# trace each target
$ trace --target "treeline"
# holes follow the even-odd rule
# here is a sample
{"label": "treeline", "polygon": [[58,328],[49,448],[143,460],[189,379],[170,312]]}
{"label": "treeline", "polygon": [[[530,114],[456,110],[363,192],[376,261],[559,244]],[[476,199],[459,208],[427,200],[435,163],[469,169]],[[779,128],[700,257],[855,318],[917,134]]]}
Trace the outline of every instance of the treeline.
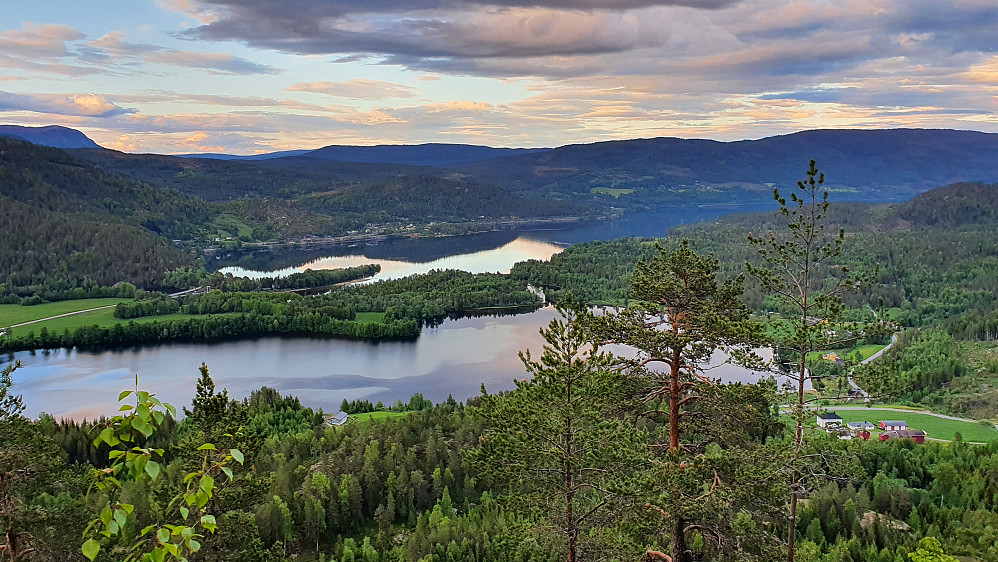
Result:
{"label": "treeline", "polygon": [[269,315],[256,313],[208,314],[169,320],[130,321],[109,326],[83,326],[72,332],[66,331],[62,334],[53,334],[43,327],[37,335],[32,329],[24,333],[16,332],[13,337],[3,341],[0,349],[8,351],[65,347],[94,348],[173,341],[199,341],[228,338],[248,337],[272,334],[315,335],[354,338],[405,338],[418,336],[421,328],[416,320],[396,319],[380,322],[357,322],[339,319],[323,312],[300,309]]}
{"label": "treeline", "polygon": [[542,304],[541,299],[527,289],[526,284],[502,274],[481,273],[476,274],[455,270],[435,270],[426,274],[368,284],[344,286],[328,295],[316,296],[319,302],[350,307],[358,311],[371,311],[384,312],[386,318],[406,318],[422,320],[441,319],[447,315],[494,309],[498,311],[504,309],[539,308]]}
{"label": "treeline", "polygon": [[151,316],[157,316],[178,313],[180,310],[180,305],[178,301],[166,295],[159,294],[152,298],[142,299],[130,302],[125,302],[117,304],[114,311],[114,317],[122,319],[128,319]]}
{"label": "treeline", "polygon": [[[340,411],[350,414],[366,413],[379,411],[410,412],[426,410],[433,408],[433,402],[424,398],[421,393],[415,393],[408,402],[403,403],[401,399],[397,399],[391,406],[385,406],[380,400],[375,404],[369,400],[357,399],[349,401],[345,398],[340,406]],[[449,396],[446,403],[452,406],[457,406],[456,402],[451,395]]]}
{"label": "treeline", "polygon": [[326,270],[314,270],[310,269],[279,277],[263,277],[259,278],[239,277],[234,276],[230,273],[224,274],[217,272],[206,277],[201,281],[201,285],[228,292],[240,292],[266,290],[286,290],[325,287],[337,284],[371,277],[380,272],[381,268],[380,264],[366,264],[359,266]]}
{"label": "treeline", "polygon": [[[138,294],[135,285],[128,283],[118,283],[112,286],[103,286],[90,279],[85,279],[81,282],[67,277],[45,276],[40,284],[25,287],[16,285],[20,278],[14,274],[7,283],[0,283],[0,304],[20,304],[26,306],[31,306],[47,302],[79,299],[100,298],[133,298]],[[19,296],[18,291],[32,295],[23,297]]]}

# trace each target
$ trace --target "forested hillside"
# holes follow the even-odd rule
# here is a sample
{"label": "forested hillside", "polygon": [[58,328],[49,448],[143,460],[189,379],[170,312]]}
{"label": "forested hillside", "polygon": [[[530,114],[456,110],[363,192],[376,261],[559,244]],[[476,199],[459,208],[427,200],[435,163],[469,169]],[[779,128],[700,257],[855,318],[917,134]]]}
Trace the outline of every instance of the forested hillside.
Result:
{"label": "forested hillside", "polygon": [[791,185],[797,181],[798,159],[805,154],[836,173],[827,185],[836,200],[899,201],[935,187],[959,181],[995,181],[995,163],[998,159],[998,135],[968,131],[897,129],[893,130],[815,130],[755,140],[728,142],[695,139],[659,138],[564,146],[541,153],[515,156],[462,166],[461,171],[485,182],[501,182],[519,191],[589,196],[594,190],[626,190],[613,204],[646,206],[664,203],[705,202],[767,199],[773,185]]}
{"label": "forested hillside", "polygon": [[493,186],[424,176],[400,176],[388,182],[339,188],[326,193],[318,193],[303,197],[300,201],[303,206],[334,216],[358,216],[367,222],[383,222],[393,220],[405,220],[417,222],[434,221],[460,221],[468,218],[535,217],[563,216],[584,211],[584,207],[568,202],[554,200],[522,197]]}

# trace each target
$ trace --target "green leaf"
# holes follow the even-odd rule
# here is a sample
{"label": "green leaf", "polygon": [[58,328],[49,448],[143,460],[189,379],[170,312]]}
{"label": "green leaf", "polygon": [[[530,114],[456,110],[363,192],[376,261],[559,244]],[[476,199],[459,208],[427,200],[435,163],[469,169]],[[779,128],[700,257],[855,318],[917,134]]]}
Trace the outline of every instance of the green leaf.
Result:
{"label": "green leaf", "polygon": [[170,537],[171,535],[169,530],[164,528],[160,528],[157,533],[157,537],[160,542],[165,544],[170,542]]}
{"label": "green leaf", "polygon": [[127,522],[127,515],[124,510],[119,508],[114,510],[114,519],[117,523],[119,527],[124,528]]}
{"label": "green leaf", "polygon": [[187,519],[189,515],[189,509],[186,507],[181,506],[179,509],[181,514],[184,519]]}
{"label": "green leaf", "polygon": [[206,494],[210,494],[214,487],[214,479],[210,475],[206,474],[201,477],[199,482],[199,486]]}
{"label": "green leaf", "polygon": [[214,444],[210,443],[205,443],[198,448],[198,450],[216,450],[216,448]]}
{"label": "green leaf", "polygon": [[123,391],[119,394],[118,401],[122,401],[125,398],[129,396],[133,392],[130,390],[125,390],[127,391]]}
{"label": "green leaf", "polygon": [[149,460],[146,464],[144,468],[145,472],[149,475],[152,480],[156,480],[160,472],[160,466],[157,462]]}
{"label": "green leaf", "polygon": [[228,467],[222,467],[221,470],[226,474],[230,481],[233,479],[233,471]]}
{"label": "green leaf", "polygon": [[233,458],[235,460],[241,464],[245,463],[244,462],[244,456],[239,449],[234,448],[230,450],[230,454]]}
{"label": "green leaf", "polygon": [[100,546],[98,542],[91,538],[86,541],[82,546],[82,552],[84,556],[90,560],[94,560],[99,552]]}

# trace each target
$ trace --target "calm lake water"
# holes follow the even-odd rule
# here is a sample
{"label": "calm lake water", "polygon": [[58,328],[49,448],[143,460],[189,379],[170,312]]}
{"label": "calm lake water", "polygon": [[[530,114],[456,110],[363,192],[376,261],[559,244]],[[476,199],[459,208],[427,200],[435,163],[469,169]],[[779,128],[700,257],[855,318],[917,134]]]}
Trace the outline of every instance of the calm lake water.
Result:
{"label": "calm lake water", "polygon": [[[451,319],[412,340],[380,342],[298,337],[266,337],[237,341],[154,345],[98,352],[71,350],[13,354],[26,365],[14,374],[15,391],[23,396],[30,417],[44,411],[59,417],[92,417],[117,411],[117,393],[133,386],[135,373],[139,374],[140,386],[179,407],[190,403],[201,362],[206,361],[218,388],[227,388],[231,397],[240,398],[265,385],[299,397],[305,405],[336,411],[343,398],[390,402],[420,392],[436,402],[452,395],[460,401],[477,394],[483,382],[490,392],[512,388],[512,380],[525,374],[516,352],[529,348],[539,354],[543,343],[537,331],[556,314],[546,307],[525,315]],[[672,213],[638,214],[618,221],[572,225],[562,230],[520,230],[441,239],[391,241],[372,246],[348,248],[324,248],[317,252],[269,252],[226,256],[216,264],[237,274],[289,273],[307,268],[330,268],[367,263],[382,263],[380,278],[397,277],[446,267],[476,272],[507,271],[514,263],[528,259],[547,259],[570,243],[627,236],[662,236],[670,227],[687,222],[711,220],[734,209],[698,209]],[[758,377],[737,367],[724,366],[710,371],[710,376],[730,380],[751,381]]]}

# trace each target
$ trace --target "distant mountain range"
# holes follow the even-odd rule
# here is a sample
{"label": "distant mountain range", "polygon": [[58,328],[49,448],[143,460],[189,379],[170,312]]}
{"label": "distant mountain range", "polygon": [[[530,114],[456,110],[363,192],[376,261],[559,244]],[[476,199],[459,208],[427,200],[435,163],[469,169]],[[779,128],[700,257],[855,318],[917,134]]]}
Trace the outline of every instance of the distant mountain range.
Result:
{"label": "distant mountain range", "polygon": [[814,130],[753,140],[726,142],[666,137],[525,149],[456,144],[354,146],[334,145],[307,151],[285,151],[249,156],[221,154],[133,155],[104,150],[78,131],[61,127],[19,127],[0,125],[0,133],[40,144],[81,150],[79,155],[107,170],[216,201],[246,195],[291,198],[337,186],[383,182],[399,176],[430,176],[482,185],[493,185],[518,194],[613,208],[648,209],[666,205],[745,203],[768,199],[773,186],[790,186],[803,177],[809,159],[815,159],[835,200],[900,201],[939,186],[959,182],[992,182],[998,179],[998,134],[969,131],[918,129],[866,130]]}
{"label": "distant mountain range", "polygon": [[78,130],[60,126],[29,127],[13,125],[0,125],[0,136],[14,138],[34,143],[38,145],[66,149],[91,148],[102,148],[97,143]]}
{"label": "distant mountain range", "polygon": [[246,156],[210,153],[178,155],[183,157],[225,160],[265,160],[296,156],[341,162],[366,163],[384,163],[417,166],[446,166],[480,161],[509,156],[543,152],[551,149],[544,148],[496,148],[478,145],[428,143],[413,145],[385,145],[367,146],[333,145],[313,150],[300,150],[284,151]]}

